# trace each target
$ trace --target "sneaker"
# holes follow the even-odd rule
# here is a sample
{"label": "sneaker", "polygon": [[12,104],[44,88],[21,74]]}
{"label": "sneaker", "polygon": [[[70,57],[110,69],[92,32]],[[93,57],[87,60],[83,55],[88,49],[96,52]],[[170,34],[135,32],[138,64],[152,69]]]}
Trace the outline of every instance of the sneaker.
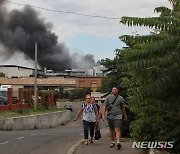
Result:
{"label": "sneaker", "polygon": [[111,143],[110,148],[111,148],[115,147],[115,143]]}
{"label": "sneaker", "polygon": [[121,144],[119,142],[117,145],[117,149],[121,149]]}

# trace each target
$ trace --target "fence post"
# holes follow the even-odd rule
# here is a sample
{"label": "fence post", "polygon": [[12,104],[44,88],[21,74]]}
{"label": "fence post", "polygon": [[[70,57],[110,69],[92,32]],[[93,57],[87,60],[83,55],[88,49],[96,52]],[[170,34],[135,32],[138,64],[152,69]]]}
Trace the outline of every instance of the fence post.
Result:
{"label": "fence post", "polygon": [[8,98],[9,110],[13,109],[12,108],[12,88],[8,88]]}
{"label": "fence post", "polygon": [[45,95],[44,91],[41,91],[41,102],[44,107],[45,105]]}
{"label": "fence post", "polygon": [[48,92],[48,106],[50,106],[51,100],[51,95],[49,90]]}
{"label": "fence post", "polygon": [[54,95],[54,91],[51,91],[51,96],[52,102],[52,106],[55,106]]}
{"label": "fence post", "polygon": [[28,96],[29,106],[32,106],[32,90],[30,89],[28,89]]}
{"label": "fence post", "polygon": [[23,94],[23,88],[19,88],[18,91],[18,103],[20,104],[20,108],[22,108]]}

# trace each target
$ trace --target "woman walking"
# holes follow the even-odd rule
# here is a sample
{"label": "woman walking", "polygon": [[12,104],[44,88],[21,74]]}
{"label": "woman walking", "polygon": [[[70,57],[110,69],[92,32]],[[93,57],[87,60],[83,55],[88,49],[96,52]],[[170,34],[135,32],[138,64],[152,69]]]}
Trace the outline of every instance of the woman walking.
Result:
{"label": "woman walking", "polygon": [[86,95],[86,100],[81,106],[77,115],[74,119],[75,122],[79,116],[83,113],[83,117],[82,118],[83,122],[84,134],[85,141],[85,145],[88,145],[88,139],[89,129],[90,131],[90,143],[93,143],[94,131],[95,125],[97,120],[98,122],[99,118],[99,117],[97,108],[95,104],[96,103],[92,103],[92,99],[90,95],[88,95],[90,94]]}

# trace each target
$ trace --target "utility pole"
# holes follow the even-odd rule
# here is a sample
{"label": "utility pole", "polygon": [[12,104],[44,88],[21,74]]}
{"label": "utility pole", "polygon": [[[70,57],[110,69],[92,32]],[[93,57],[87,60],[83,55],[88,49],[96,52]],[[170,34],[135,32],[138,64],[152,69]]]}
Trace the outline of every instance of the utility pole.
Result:
{"label": "utility pole", "polygon": [[35,42],[35,72],[34,73],[35,77],[34,90],[34,108],[36,111],[36,106],[38,101],[37,96],[37,42]]}

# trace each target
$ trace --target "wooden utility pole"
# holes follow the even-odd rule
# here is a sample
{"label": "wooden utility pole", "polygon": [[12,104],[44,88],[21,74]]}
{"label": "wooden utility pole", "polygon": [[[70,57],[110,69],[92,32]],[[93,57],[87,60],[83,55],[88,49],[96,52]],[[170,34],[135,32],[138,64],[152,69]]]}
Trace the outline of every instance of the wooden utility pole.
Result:
{"label": "wooden utility pole", "polygon": [[35,70],[34,75],[35,79],[34,88],[34,108],[36,111],[36,106],[38,101],[37,92],[37,42],[35,42]]}

